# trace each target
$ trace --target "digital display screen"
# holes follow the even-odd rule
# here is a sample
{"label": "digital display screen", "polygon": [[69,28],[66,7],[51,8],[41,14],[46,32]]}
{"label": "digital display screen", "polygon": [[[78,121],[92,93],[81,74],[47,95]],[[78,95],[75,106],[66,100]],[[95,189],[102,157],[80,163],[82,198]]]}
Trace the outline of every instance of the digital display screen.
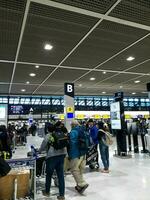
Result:
{"label": "digital display screen", "polygon": [[69,119],[74,118],[74,114],[72,113],[67,113],[67,118]]}
{"label": "digital display screen", "polygon": [[120,102],[115,102],[111,104],[110,107],[111,122],[111,125],[112,129],[116,129],[120,130],[121,128],[121,123],[120,108]]}
{"label": "digital display screen", "polygon": [[14,105],[12,107],[11,105],[10,111],[11,109],[11,114],[23,114],[24,113],[23,110],[23,106],[21,105],[16,105],[18,106]]}

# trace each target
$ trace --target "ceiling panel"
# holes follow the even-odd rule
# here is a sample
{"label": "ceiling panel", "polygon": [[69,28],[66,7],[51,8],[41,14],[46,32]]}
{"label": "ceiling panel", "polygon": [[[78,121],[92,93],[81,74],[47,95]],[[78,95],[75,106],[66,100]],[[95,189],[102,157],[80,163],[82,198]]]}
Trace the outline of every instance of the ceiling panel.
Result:
{"label": "ceiling panel", "polygon": [[[54,67],[40,66],[40,68],[36,69],[35,66],[29,65],[25,65],[17,64],[16,70],[14,78],[13,83],[26,83],[28,80],[30,83],[31,84],[40,84],[47,76],[49,74],[55,69]],[[29,76],[30,72],[31,73],[35,73],[37,75],[34,77]]]}
{"label": "ceiling panel", "polygon": [[[133,86],[138,88],[145,87],[146,89],[146,85],[149,81],[150,83],[150,76],[144,75],[146,76],[141,76],[140,78],[140,76],[135,79],[130,81],[130,80],[125,83],[127,84],[133,87]],[[138,79],[140,82],[141,83],[136,83],[133,81],[137,81]]]}
{"label": "ceiling panel", "polygon": [[91,68],[95,67],[100,63],[106,60],[110,57],[117,53],[137,40],[147,34],[147,31],[145,31],[127,26],[106,21],[103,21],[99,26],[99,27],[95,29],[92,33],[78,48],[64,63],[63,65],[81,67],[86,67]]}
{"label": "ceiling panel", "polygon": [[[27,94],[31,95],[36,88],[36,86],[34,85],[30,85],[18,84],[20,85],[16,84],[14,84],[12,85],[11,94],[26,94],[27,96]],[[27,90],[24,92],[20,91],[23,89]]]}
{"label": "ceiling panel", "polygon": [[[133,68],[126,71],[132,72],[145,73],[150,73],[150,60],[149,62],[145,62],[145,63],[135,67],[136,68]],[[149,55],[149,57],[150,57],[150,56]]]}
{"label": "ceiling panel", "polygon": [[126,20],[138,23],[150,26],[150,1],[148,0],[122,0],[111,13],[110,15],[114,17],[120,18]]}
{"label": "ceiling panel", "polygon": [[9,88],[9,84],[0,84],[0,94],[8,94]]}
{"label": "ceiling panel", "polygon": [[[150,59],[150,36],[149,36],[137,44],[127,50],[113,59],[103,65],[98,68],[100,69],[117,70],[127,70],[127,69],[136,65],[148,59]],[[136,67],[131,69],[132,72],[138,72],[145,73],[144,70],[145,68],[146,72],[149,71],[150,71],[150,68],[148,71],[148,67],[147,63],[146,63],[142,65],[143,67],[143,71],[138,71],[139,66]],[[130,62],[126,60],[129,56],[135,57],[135,61],[134,59],[132,62]]]}
{"label": "ceiling panel", "polygon": [[44,83],[45,85],[48,84],[61,84],[63,88],[65,82],[72,82],[76,79],[81,76],[85,73],[85,70],[80,70],[70,69],[58,68],[52,76]]}
{"label": "ceiling panel", "polygon": [[[108,79],[106,78],[110,77],[116,73],[112,73],[108,72],[105,74],[101,73],[103,72],[100,72],[96,71],[98,72],[92,71],[94,72],[91,72],[82,78],[78,81],[77,80],[76,84],[82,84],[83,87],[88,87],[89,85],[89,87],[96,84],[97,83],[104,80],[104,79]],[[90,78],[95,78],[95,80],[93,81],[90,80]],[[110,85],[110,83],[107,84],[107,82],[105,82],[106,85]]]}
{"label": "ceiling panel", "polygon": [[15,59],[16,52],[17,48],[17,45],[20,33],[22,21],[24,13],[26,0],[4,0],[0,0],[0,59],[13,60]]}
{"label": "ceiling panel", "polygon": [[69,5],[84,9],[89,10],[91,11],[100,13],[105,14],[112,6],[117,0],[81,0],[83,1],[79,0],[72,0],[74,1],[70,0],[72,1],[68,0],[63,0],[63,3],[62,0],[53,0],[53,1]]}
{"label": "ceiling panel", "polygon": [[13,64],[4,63],[0,63],[0,82],[7,82],[5,83],[10,82],[13,69]]}
{"label": "ceiling panel", "polygon": [[46,94],[50,95],[54,95],[56,92],[57,91],[61,89],[63,87],[59,86],[44,86],[40,87],[38,91],[37,90],[35,94],[44,95],[48,95]]}
{"label": "ceiling panel", "polygon": [[121,83],[131,79],[133,79],[137,77],[137,75],[127,74],[120,74],[118,75],[113,77],[109,79],[102,81],[104,82],[99,82],[98,85],[103,85],[104,83],[111,84],[120,84],[118,83],[122,84]]}
{"label": "ceiling panel", "polygon": [[[39,4],[31,3],[31,5],[28,17],[24,35],[20,52],[19,56],[19,60],[24,61],[55,64],[59,64],[64,58],[74,47],[89,30],[98,20],[94,18],[88,17],[84,15],[74,13],[67,11],[46,6]],[[54,48],[50,51],[46,51],[43,49],[45,43],[50,43]]]}

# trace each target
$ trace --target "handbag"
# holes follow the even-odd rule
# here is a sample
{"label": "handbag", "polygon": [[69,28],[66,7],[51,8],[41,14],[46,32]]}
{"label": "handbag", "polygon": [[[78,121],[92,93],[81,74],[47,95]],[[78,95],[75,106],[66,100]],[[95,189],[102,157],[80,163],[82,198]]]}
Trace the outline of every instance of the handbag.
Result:
{"label": "handbag", "polygon": [[1,157],[0,158],[0,177],[6,176],[9,172],[10,172],[11,168],[7,162]]}

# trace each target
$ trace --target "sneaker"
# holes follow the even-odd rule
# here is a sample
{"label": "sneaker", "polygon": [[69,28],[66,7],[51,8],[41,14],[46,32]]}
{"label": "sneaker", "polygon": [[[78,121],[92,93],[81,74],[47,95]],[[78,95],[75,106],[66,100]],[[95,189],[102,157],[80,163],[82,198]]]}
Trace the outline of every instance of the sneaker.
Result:
{"label": "sneaker", "polygon": [[100,172],[104,173],[109,173],[109,170],[105,170],[105,169]]}
{"label": "sneaker", "polygon": [[57,196],[57,199],[60,200],[65,200],[65,197],[63,196]]}
{"label": "sneaker", "polygon": [[48,197],[50,196],[50,193],[48,193],[44,190],[42,190],[42,192],[43,196]]}
{"label": "sneaker", "polygon": [[83,193],[87,188],[89,185],[90,184],[86,184],[86,185],[82,187],[78,186],[75,186],[75,188],[80,194],[84,194]]}

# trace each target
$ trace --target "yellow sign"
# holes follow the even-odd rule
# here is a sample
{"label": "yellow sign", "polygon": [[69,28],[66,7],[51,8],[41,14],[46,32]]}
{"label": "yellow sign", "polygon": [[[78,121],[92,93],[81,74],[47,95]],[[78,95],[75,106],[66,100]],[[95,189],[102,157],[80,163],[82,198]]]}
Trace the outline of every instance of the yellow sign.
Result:
{"label": "yellow sign", "polygon": [[77,119],[84,119],[85,117],[86,116],[82,114],[78,114],[77,117]]}
{"label": "yellow sign", "polygon": [[145,120],[146,119],[150,118],[150,115],[144,115]]}
{"label": "yellow sign", "polygon": [[60,117],[61,120],[64,120],[65,117],[64,114],[61,114]]}
{"label": "yellow sign", "polygon": [[126,113],[125,118],[126,119],[132,119],[131,115],[127,115]]}
{"label": "yellow sign", "polygon": [[95,119],[100,119],[102,117],[100,115],[96,114],[93,116]]}
{"label": "yellow sign", "polygon": [[109,117],[111,116],[106,114],[101,117],[104,119],[106,119],[111,118]]}
{"label": "yellow sign", "polygon": [[72,107],[67,107],[67,113],[73,113],[74,112],[74,108]]}

